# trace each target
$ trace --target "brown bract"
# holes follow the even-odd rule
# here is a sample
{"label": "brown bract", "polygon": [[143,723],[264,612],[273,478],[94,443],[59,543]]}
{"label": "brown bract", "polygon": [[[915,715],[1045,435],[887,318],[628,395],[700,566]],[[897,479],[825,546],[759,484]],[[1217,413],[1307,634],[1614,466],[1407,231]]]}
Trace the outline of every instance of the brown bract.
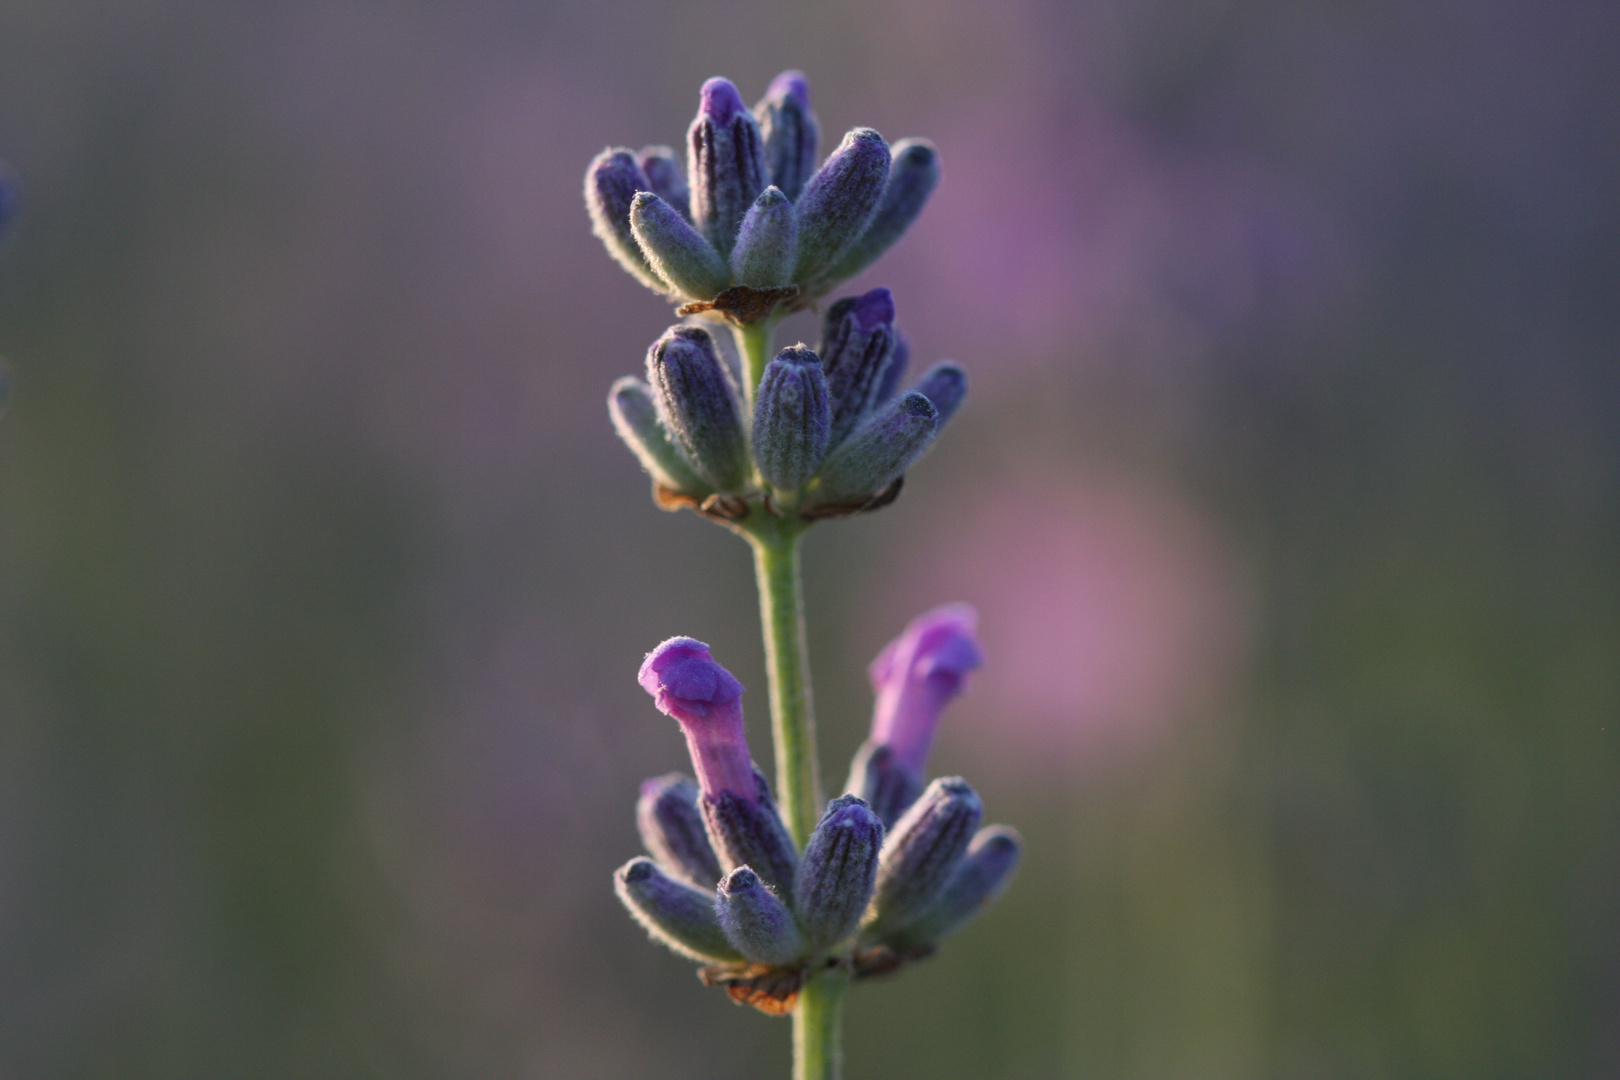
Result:
{"label": "brown bract", "polygon": [[799,288],[795,285],[773,288],[757,289],[744,285],[737,285],[720,292],[713,300],[692,302],[679,308],[676,313],[683,316],[712,311],[720,313],[734,325],[743,326],[759,321],[772,313],[778,305],[799,296]]}

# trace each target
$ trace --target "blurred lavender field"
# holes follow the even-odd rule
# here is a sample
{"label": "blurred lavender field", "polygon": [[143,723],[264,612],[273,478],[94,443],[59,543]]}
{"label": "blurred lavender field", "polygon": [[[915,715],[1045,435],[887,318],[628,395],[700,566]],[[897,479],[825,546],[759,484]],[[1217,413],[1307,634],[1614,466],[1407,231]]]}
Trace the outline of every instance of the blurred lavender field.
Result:
{"label": "blurred lavender field", "polygon": [[818,4],[7,2],[0,5],[0,155],[24,176],[23,215],[0,254],[0,352],[12,370],[12,403],[0,422],[0,1077],[750,1077],[785,1075],[788,1026],[737,1008],[648,944],[611,896],[609,873],[637,850],[631,807],[640,779],[684,765],[682,738],[632,681],[643,652],[673,633],[696,635],[745,681],[756,753],[768,754],[763,670],[745,545],[692,516],[661,514],[605,418],[605,392],[673,319],[591,237],[579,194],[585,162],[606,145],[679,142],[705,76],[726,74],[752,99],[782,67],[805,68],[828,142],[857,123],[939,144],[946,180],[915,230],[856,285],[892,287],[918,366],[950,356],[975,380],[969,402],[893,508],[809,538],[812,657],[828,779],[839,779],[870,715],[863,665],[917,611],[951,599],[979,605],[988,667],[946,720],[935,769],[971,772],[994,819],[1019,826],[1030,852],[1008,896],[924,970],[851,997],[850,1077],[1310,1078],[1611,1077],[1620,1074],[1620,98],[1614,4],[1504,0],[1331,4],[886,0]]}

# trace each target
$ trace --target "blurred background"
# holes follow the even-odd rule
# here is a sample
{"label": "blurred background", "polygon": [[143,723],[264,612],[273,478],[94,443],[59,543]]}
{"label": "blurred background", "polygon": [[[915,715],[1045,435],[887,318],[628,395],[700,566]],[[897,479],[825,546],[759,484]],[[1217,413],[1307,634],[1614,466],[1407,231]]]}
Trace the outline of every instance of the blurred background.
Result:
{"label": "blurred background", "polygon": [[925,968],[853,994],[847,1025],[850,1078],[1612,1077],[1620,1073],[1620,97],[1614,4],[1496,0],[1286,4],[1253,0],[869,0],[859,3],[248,3],[0,1],[0,153],[25,179],[21,217],[0,254],[0,346],[13,378],[0,431],[0,1077],[785,1077],[789,1026],[734,1006],[645,939],[610,895],[610,871],[638,851],[631,810],[640,779],[685,765],[679,732],[632,682],[641,654],[669,634],[696,635],[745,680],[756,753],[769,768],[762,661],[746,546],[691,514],[662,514],[605,419],[604,393],[673,319],[591,237],[579,196],[585,163],[605,145],[679,144],[705,76],[729,75],[752,101],[780,68],[805,68],[828,146],[856,123],[937,141],[946,179],[915,230],[854,287],[891,286],[918,366],[950,356],[972,373],[969,403],[893,508],[808,538],[809,624],[826,773],[837,783],[870,715],[864,664],[917,611],[951,599],[977,603],[989,665],[947,719],[934,767],[967,775],[1030,848],[1009,895]]}

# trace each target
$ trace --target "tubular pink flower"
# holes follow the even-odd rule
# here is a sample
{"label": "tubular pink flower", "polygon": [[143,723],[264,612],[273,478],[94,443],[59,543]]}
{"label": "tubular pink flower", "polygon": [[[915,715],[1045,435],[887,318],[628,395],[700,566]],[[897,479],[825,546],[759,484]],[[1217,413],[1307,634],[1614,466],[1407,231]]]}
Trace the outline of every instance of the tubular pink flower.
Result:
{"label": "tubular pink flower", "polygon": [[678,637],[667,640],[649,653],[638,674],[638,683],[654,697],[657,708],[678,721],[686,738],[702,792],[712,800],[726,791],[751,803],[758,800],[759,792],[747,743],[741,702],[742,684],[714,660],[707,645],[690,638]]}
{"label": "tubular pink flower", "polygon": [[872,743],[888,746],[897,760],[922,777],[938,721],[947,704],[966,689],[969,674],[983,664],[975,633],[978,613],[967,604],[947,604],[918,616],[881,652],[868,669],[877,698],[871,735]]}

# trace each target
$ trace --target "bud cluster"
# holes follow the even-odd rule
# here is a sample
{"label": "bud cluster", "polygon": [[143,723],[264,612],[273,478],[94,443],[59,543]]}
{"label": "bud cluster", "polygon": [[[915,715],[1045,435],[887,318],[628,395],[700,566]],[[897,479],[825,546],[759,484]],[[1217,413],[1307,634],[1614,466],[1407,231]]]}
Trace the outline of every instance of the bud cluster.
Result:
{"label": "bud cluster", "polygon": [[895,325],[895,307],[890,291],[881,288],[836,302],[827,310],[818,349],[799,344],[782,350],[765,366],[751,403],[707,328],[691,325],[672,326],[648,351],[646,382],[625,376],[612,385],[608,407],[616,430],[654,480],[655,498],[668,509],[690,506],[730,521],[742,520],[757,505],[778,516],[795,514],[807,521],[872,509],[891,501],[907,468],[927,449],[966,396],[966,374],[949,361],[935,364],[910,391],[898,392],[910,351]]}
{"label": "bud cluster", "polygon": [[777,1015],[792,1009],[803,980],[826,968],[840,968],[853,978],[881,975],[926,956],[988,904],[1010,877],[1022,848],[1016,833],[1002,825],[981,829],[982,805],[973,788],[956,776],[922,785],[922,770],[939,716],[980,662],[971,609],[955,604],[926,613],[885,649],[871,669],[878,700],[871,737],[854,763],[848,793],[831,801],[801,852],[795,849],[742,735],[741,686],[700,641],[669,639],[648,655],[638,678],[659,709],[677,720],[686,738],[698,780],[671,774],[644,782],[635,818],[649,857],[634,858],[615,872],[615,890],[630,912],[655,938],[703,967],[704,982],[725,986],[733,999]]}
{"label": "bud cluster", "polygon": [[855,127],[817,169],[819,130],[803,74],[791,70],[775,78],[763,99],[749,111],[733,83],[718,77],[703,83],[699,111],[688,131],[684,176],[670,147],[608,148],[591,161],[585,180],[585,199],[595,232],[625,269],[652,289],[692,303],[693,310],[719,310],[744,323],[768,316],[778,305],[803,306],[869,266],[902,235],[921,210],[939,179],[938,153],[925,140],[905,139],[891,147],[874,129]]}

